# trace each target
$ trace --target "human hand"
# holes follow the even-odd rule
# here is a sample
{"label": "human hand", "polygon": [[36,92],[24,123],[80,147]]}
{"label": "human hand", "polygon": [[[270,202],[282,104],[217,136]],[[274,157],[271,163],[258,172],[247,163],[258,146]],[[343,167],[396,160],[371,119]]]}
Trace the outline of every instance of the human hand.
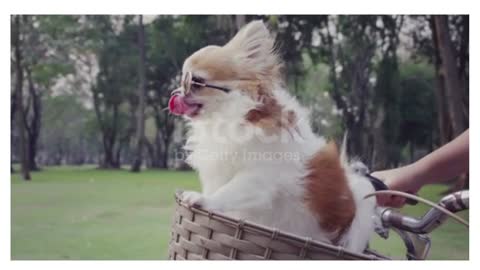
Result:
{"label": "human hand", "polygon": [[[388,189],[406,192],[414,194],[422,187],[424,183],[418,179],[417,175],[417,171],[412,165],[389,170],[379,171],[372,173],[371,175],[382,180],[390,188]],[[377,200],[378,204],[382,206],[386,206],[398,208],[402,207],[407,200],[403,197],[391,195],[377,195]]]}
{"label": "human hand", "polygon": [[[412,164],[402,167],[390,170],[380,171],[372,173],[372,176],[383,180],[388,187],[393,190],[401,191],[415,194],[425,184],[439,183],[457,176],[468,171],[469,165],[469,132],[468,129],[452,141]],[[403,206],[406,200],[397,196],[385,195],[377,195],[378,204],[384,206],[399,207]]]}

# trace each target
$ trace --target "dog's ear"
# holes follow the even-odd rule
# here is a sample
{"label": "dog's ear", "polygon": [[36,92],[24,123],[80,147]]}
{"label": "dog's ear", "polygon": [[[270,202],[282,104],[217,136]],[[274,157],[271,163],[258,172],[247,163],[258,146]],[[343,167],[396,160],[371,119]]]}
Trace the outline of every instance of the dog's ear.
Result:
{"label": "dog's ear", "polygon": [[264,74],[271,71],[278,63],[277,57],[274,51],[274,40],[264,23],[260,20],[256,20],[251,22],[242,28],[234,37],[230,42],[225,45],[225,48],[229,50],[232,55],[235,59],[235,61],[243,67]]}
{"label": "dog's ear", "polygon": [[262,55],[270,53],[272,51],[274,43],[267,28],[261,20],[257,20],[251,22],[242,28],[226,46],[228,47],[232,47],[232,49],[236,49],[238,54],[248,59],[254,59],[262,56]]}

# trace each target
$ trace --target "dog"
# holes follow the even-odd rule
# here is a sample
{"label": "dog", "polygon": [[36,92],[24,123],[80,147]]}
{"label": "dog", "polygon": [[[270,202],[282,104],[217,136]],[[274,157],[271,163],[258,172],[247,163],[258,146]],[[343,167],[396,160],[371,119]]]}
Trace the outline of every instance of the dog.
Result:
{"label": "dog", "polygon": [[185,116],[190,132],[184,148],[189,154],[186,160],[199,174],[203,193],[188,191],[183,192],[183,200],[188,204],[223,213],[234,218],[246,220],[319,241],[341,246],[351,251],[361,252],[365,249],[374,230],[375,198],[364,199],[365,195],[374,191],[368,179],[354,171],[349,165],[344,148],[340,151],[336,145],[313,133],[308,119],[308,111],[289,94],[282,79],[282,64],[274,46],[274,39],[262,21],[253,21],[246,25],[224,46],[207,46],[195,52],[183,62],[181,87],[173,91],[169,104],[170,113]]}

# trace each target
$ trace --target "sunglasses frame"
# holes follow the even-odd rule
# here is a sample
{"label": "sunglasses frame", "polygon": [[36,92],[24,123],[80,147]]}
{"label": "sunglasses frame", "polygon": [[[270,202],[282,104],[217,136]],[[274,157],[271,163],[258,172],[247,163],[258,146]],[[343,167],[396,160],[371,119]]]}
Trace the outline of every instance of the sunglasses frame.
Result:
{"label": "sunglasses frame", "polygon": [[208,84],[201,82],[195,81],[195,79],[192,73],[190,72],[186,72],[183,79],[182,84],[183,87],[185,91],[185,93],[189,93],[192,89],[191,90],[192,85],[196,85],[202,87],[206,87],[215,89],[220,90],[226,93],[228,93],[232,90],[227,88],[214,85]]}

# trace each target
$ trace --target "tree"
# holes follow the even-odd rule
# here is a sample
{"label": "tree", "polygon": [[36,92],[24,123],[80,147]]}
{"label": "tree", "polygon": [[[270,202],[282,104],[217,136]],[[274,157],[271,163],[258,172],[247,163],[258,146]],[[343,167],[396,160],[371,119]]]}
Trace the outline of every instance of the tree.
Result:
{"label": "tree", "polygon": [[[34,16],[20,16],[20,30],[19,46],[15,46],[15,20],[12,16],[12,68],[11,72],[12,162],[19,160],[21,135],[18,117],[20,104],[23,110],[24,138],[29,155],[29,168],[33,169],[44,164],[80,164],[84,162],[97,162],[103,168],[117,168],[128,162],[133,170],[139,170],[143,162],[148,167],[166,168],[172,165],[172,153],[180,149],[184,139],[184,124],[166,111],[171,90],[179,87],[182,62],[193,52],[207,45],[224,45],[242,25],[254,19],[263,19],[276,37],[276,51],[285,61],[285,77],[288,87],[301,102],[312,108],[312,122],[314,130],[324,136],[341,137],[346,130],[349,134],[349,156],[356,156],[373,168],[396,166],[415,159],[424,151],[434,148],[452,138],[461,125],[468,127],[468,39],[469,21],[468,16],[449,16],[436,23],[434,16],[371,16],[253,15],[199,16],[170,16],[142,17],[142,23],[138,24],[135,16]],[[19,48],[20,66],[16,64],[16,48]],[[435,107],[428,102],[433,92],[435,97]],[[22,89],[21,104],[18,97],[18,88]],[[436,86],[431,88],[432,78],[436,78]],[[409,37],[413,37],[413,47],[410,47]],[[56,115],[59,110],[65,113],[61,117]]]}
{"label": "tree", "polygon": [[[417,26],[411,33],[414,38],[415,54],[425,58],[434,65],[436,78],[435,87],[436,118],[437,126],[435,132],[438,136],[437,140],[434,142],[435,148],[450,141],[457,135],[468,128],[468,122],[469,70],[468,66],[469,60],[469,15],[451,15],[449,16],[411,16]],[[456,189],[468,187],[468,177],[460,177],[453,188]]]}
{"label": "tree", "polygon": [[29,150],[29,164],[30,170],[38,170],[37,159],[42,122],[42,107],[43,99],[48,93],[60,77],[67,75],[71,72],[70,64],[68,58],[68,54],[65,49],[67,42],[71,38],[68,33],[75,24],[75,17],[69,16],[48,16],[26,15],[22,17],[22,37],[21,41],[22,45],[22,59],[21,64],[24,89],[22,107],[23,105],[25,128],[27,135],[27,146]]}
{"label": "tree", "polygon": [[323,24],[324,30],[319,31],[321,42],[325,46],[320,51],[327,59],[330,69],[330,75],[331,87],[329,90],[336,105],[342,112],[346,130],[348,130],[349,138],[349,153],[354,156],[361,156],[363,161],[367,159],[362,155],[367,152],[367,133],[365,129],[367,108],[366,102],[371,95],[370,82],[372,71],[372,61],[375,51],[375,37],[371,35],[372,28],[372,24],[375,24],[376,18],[361,16],[341,16],[337,17],[329,17]]}
{"label": "tree", "polygon": [[[11,167],[11,173],[15,172],[13,165],[16,160],[16,153],[15,149],[18,144],[18,140],[17,140],[15,123],[16,119],[17,104],[16,100],[17,100],[16,90],[15,92],[16,87],[15,83],[17,74],[14,72],[14,68],[13,68],[11,70],[11,95],[10,93],[11,107],[10,113],[11,119],[10,117],[11,123],[10,127],[11,133]],[[11,66],[14,67],[16,65],[15,64],[12,58],[11,62]],[[13,43],[12,41],[12,45],[13,47]]]}
{"label": "tree", "polygon": [[[40,135],[41,121],[41,97],[36,88],[33,81],[32,76],[32,72],[29,67],[25,67],[27,77],[29,98],[27,102],[27,107],[25,113],[25,128],[27,132],[28,136],[29,160],[29,164],[30,170],[34,171],[39,170],[36,160],[38,144],[38,140]],[[32,115],[29,117],[27,116]]]}
{"label": "tree", "polygon": [[219,26],[219,22],[231,22],[227,25],[235,26],[233,16],[183,16],[179,17],[165,16],[159,16],[146,28],[147,36],[152,37],[147,40],[147,75],[147,102],[148,106],[147,115],[155,127],[155,131],[145,136],[145,144],[150,162],[147,164],[151,167],[167,168],[170,153],[174,150],[171,146],[173,139],[173,134],[177,126],[176,120],[166,110],[171,90],[179,87],[182,61],[186,59],[190,54],[204,46],[211,44],[223,45],[236,32],[224,25]]}
{"label": "tree", "polygon": [[[435,66],[436,81],[435,94],[439,140],[436,144],[442,145],[450,141],[454,138],[453,124],[452,121],[455,121],[457,132],[462,125],[464,129],[468,127],[468,90],[469,71],[468,67],[469,43],[469,20],[468,15],[443,16],[428,16],[410,16],[417,27],[410,32],[413,37],[415,53],[412,55],[423,57]],[[458,88],[451,90],[447,90],[447,85],[446,76],[449,77],[449,89],[456,84]],[[448,95],[454,95],[453,99],[447,99]],[[447,68],[446,60],[449,63]],[[453,100],[455,104],[451,104]]]}
{"label": "tree", "polygon": [[136,147],[135,156],[132,166],[131,171],[134,172],[139,172],[142,162],[144,136],[145,132],[145,114],[146,84],[145,79],[146,81],[145,69],[146,63],[145,59],[146,55],[145,48],[145,34],[142,15],[139,15],[139,19],[138,42],[140,58],[138,69],[139,82],[138,97],[139,102],[138,106],[137,121]]}
{"label": "tree", "polygon": [[20,19],[23,18],[19,15],[15,15],[13,19],[14,19],[13,28],[13,42],[14,52],[15,60],[14,58],[16,73],[16,89],[15,89],[17,109],[18,110],[16,114],[17,118],[17,126],[19,134],[20,140],[20,153],[21,167],[22,175],[24,180],[31,180],[30,174],[29,157],[29,150],[27,146],[28,138],[26,132],[25,114],[23,106],[23,78],[22,57],[21,30],[21,23]]}
{"label": "tree", "polygon": [[38,153],[38,161],[43,165],[49,166],[67,164],[79,165],[85,163],[93,164],[98,162],[99,153],[101,153],[101,138],[97,135],[100,133],[95,114],[92,110],[85,107],[76,95],[72,94],[65,94],[56,96],[46,96],[42,102],[44,109],[42,115],[43,126],[41,132]]}
{"label": "tree", "polygon": [[295,95],[300,95],[300,93],[305,87],[303,78],[307,72],[303,63],[304,58],[303,56],[306,52],[314,63],[319,63],[320,48],[318,42],[316,42],[314,34],[326,23],[328,16],[322,15],[318,16],[306,15],[274,15],[263,18],[267,20],[276,35],[276,43],[277,51],[281,56],[285,64],[285,70],[286,80]]}
{"label": "tree", "polygon": [[400,117],[397,142],[395,144],[403,148],[407,146],[409,163],[414,162],[418,157],[417,152],[424,153],[433,151],[434,144],[438,137],[436,130],[437,125],[436,120],[437,109],[435,106],[435,78],[434,67],[425,62],[417,62],[409,61],[404,63],[400,67],[399,85],[401,94],[399,98],[399,107]]}
{"label": "tree", "polygon": [[[449,17],[444,15],[436,15],[431,17],[430,25],[432,30],[432,34],[436,51],[436,59],[438,87],[438,102],[441,107],[441,113],[440,119],[442,131],[442,139],[444,143],[456,137],[468,128],[468,98],[465,97],[468,92],[468,72],[466,66],[466,62],[468,58],[468,18],[462,22],[463,29],[463,35],[458,34],[461,45],[459,49],[454,46],[450,32],[449,21]],[[467,175],[463,175],[456,180],[449,191],[453,191],[464,188],[468,188],[469,184],[469,180]]]}
{"label": "tree", "polygon": [[246,23],[246,16],[244,15],[234,15],[235,17],[235,22],[237,30],[240,30]]}
{"label": "tree", "polygon": [[99,70],[97,77],[96,84],[91,87],[94,109],[102,136],[103,154],[102,168],[120,168],[121,163],[120,159],[122,151],[128,144],[131,137],[135,129],[130,116],[133,112],[132,107],[138,102],[133,91],[137,83],[135,66],[137,66],[138,57],[134,46],[137,32],[135,26],[131,24],[132,16],[122,16],[118,18],[111,18],[108,16],[92,16],[90,18],[95,37],[99,39],[96,53],[99,65]]}
{"label": "tree", "polygon": [[447,113],[454,137],[460,135],[467,127],[466,119],[463,115],[462,91],[463,91],[459,76],[462,73],[458,70],[455,49],[453,46],[449,31],[448,16],[438,16],[432,16],[432,25],[435,41],[434,43],[436,48],[439,65],[438,75],[441,81],[443,81],[443,88],[447,107]]}

